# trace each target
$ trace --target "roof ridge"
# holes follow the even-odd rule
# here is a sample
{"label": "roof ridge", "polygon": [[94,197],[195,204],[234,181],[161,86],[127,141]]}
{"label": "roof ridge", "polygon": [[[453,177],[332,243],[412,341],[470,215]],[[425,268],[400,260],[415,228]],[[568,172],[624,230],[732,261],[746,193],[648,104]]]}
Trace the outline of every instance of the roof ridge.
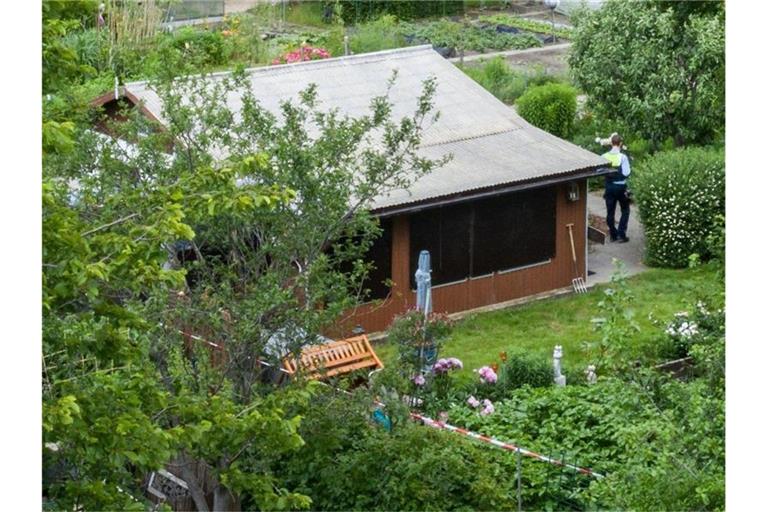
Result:
{"label": "roof ridge", "polygon": [[477,139],[484,137],[503,134],[504,133],[512,132],[524,129],[524,126],[516,126],[513,128],[507,128],[473,135],[465,136],[447,140],[425,144],[421,144],[418,146],[423,148],[432,147],[450,144],[460,142]]}
{"label": "roof ridge", "polygon": [[[269,65],[247,68],[243,71],[248,75],[265,73],[280,74],[313,67],[335,67],[341,64],[360,61],[367,62],[374,62],[394,56],[402,57],[420,53],[435,52],[431,44],[397,48],[373,52],[349,55],[309,61],[275,65]],[[197,77],[213,78],[231,75],[235,70],[226,70],[205,74],[198,74]],[[142,80],[125,83],[124,87],[133,86],[137,87],[148,84],[151,80]]]}

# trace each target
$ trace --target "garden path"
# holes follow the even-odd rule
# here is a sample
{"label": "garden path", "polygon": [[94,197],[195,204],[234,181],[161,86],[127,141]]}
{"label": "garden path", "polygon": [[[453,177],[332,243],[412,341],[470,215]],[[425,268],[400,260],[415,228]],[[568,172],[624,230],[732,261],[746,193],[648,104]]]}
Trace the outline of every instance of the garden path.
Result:
{"label": "garden path", "polygon": [[[518,49],[494,52],[480,53],[473,55],[468,55],[463,58],[463,62],[469,62],[477,60],[487,60],[497,56],[502,56],[506,58],[512,58],[510,57],[521,58],[533,55],[551,53],[558,55],[565,55],[573,43],[566,42],[565,43],[553,44],[546,46],[532,48],[521,50]],[[450,58],[449,61],[456,63],[461,61],[461,57]]]}
{"label": "garden path", "polygon": [[[642,225],[639,220],[637,205],[633,203],[630,212],[627,234],[630,241],[626,243],[613,243],[606,239],[605,245],[590,243],[588,258],[588,270],[595,273],[588,276],[587,281],[588,285],[609,282],[614,269],[613,260],[614,258],[624,261],[627,275],[635,275],[648,269],[642,262],[645,245],[645,238]],[[605,202],[602,196],[602,191],[589,193],[587,202],[588,212],[604,219],[606,214]],[[616,218],[618,223],[619,211],[618,205]]]}

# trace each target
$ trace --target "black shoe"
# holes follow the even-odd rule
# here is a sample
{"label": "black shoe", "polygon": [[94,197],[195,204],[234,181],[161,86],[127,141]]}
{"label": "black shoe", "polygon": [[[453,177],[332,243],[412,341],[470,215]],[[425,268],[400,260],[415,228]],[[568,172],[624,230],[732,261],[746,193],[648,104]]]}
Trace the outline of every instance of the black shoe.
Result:
{"label": "black shoe", "polygon": [[610,236],[610,241],[612,242],[616,242],[618,238],[614,236]]}
{"label": "black shoe", "polygon": [[629,242],[629,238],[625,237],[621,237],[623,238],[618,238],[617,241],[619,243],[625,243]]}

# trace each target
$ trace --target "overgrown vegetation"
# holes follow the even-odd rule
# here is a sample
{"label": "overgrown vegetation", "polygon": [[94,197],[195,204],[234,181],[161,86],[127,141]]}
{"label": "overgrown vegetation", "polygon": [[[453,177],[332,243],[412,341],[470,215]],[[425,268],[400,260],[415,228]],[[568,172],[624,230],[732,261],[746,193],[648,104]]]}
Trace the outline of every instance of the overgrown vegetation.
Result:
{"label": "overgrown vegetation", "polygon": [[508,104],[512,104],[530,87],[560,81],[560,78],[536,69],[525,72],[513,70],[503,57],[498,56],[482,62],[479,66],[465,65],[460,69],[499,99]]}
{"label": "overgrown vegetation", "polygon": [[[598,11],[584,10],[574,17],[573,45],[569,59],[570,68],[578,85],[588,95],[590,104],[601,117],[619,122],[652,143],[655,149],[670,138],[677,146],[693,143],[708,143],[722,136],[724,128],[725,54],[725,11],[723,2],[627,2],[614,0],[606,2]],[[708,4],[690,7],[686,4]]]}
{"label": "overgrown vegetation", "polygon": [[714,233],[716,217],[725,215],[725,167],[724,150],[715,148],[697,148],[693,147],[658,153],[642,162],[633,174],[632,183],[646,235],[646,261],[652,265],[674,267],[688,266],[690,255],[695,254],[705,260],[712,256],[707,240]]}
{"label": "overgrown vegetation", "polygon": [[[479,22],[503,27],[513,27],[530,32],[548,35],[553,34],[553,29],[551,24],[543,21],[533,20],[505,14],[495,14],[488,16],[480,16]],[[572,35],[572,29],[565,27],[555,27],[554,33],[557,38],[570,39]]]}
{"label": "overgrown vegetation", "polygon": [[[348,394],[300,382],[275,390],[258,360],[279,361],[274,340],[291,340],[278,349],[295,352],[331,327],[341,311],[364,299],[365,251],[380,229],[362,207],[367,198],[403,186],[441,163],[417,157],[422,121],[430,116],[434,81],[426,82],[413,116],[393,120],[386,95],[373,101],[370,115],[355,119],[318,111],[317,91],[310,86],[276,113],[262,110],[239,71],[211,88],[185,75],[227,66],[266,62],[285,51],[313,43],[340,52],[343,29],[331,13],[329,29],[262,42],[259,27],[246,18],[232,18],[215,30],[184,29],[168,35],[147,30],[148,10],[111,17],[124,38],[95,28],[96,2],[47,2],[43,6],[44,117],[43,122],[43,492],[45,509],[144,510],[143,481],[147,474],[175,462],[197,508],[295,510],[495,510],[516,508],[515,455],[411,423],[409,408],[600,471],[607,477],[597,481],[524,458],[521,496],[526,509],[716,510],[724,507],[724,324],[723,299],[724,215],[717,215],[686,270],[653,270],[625,282],[621,277],[592,293],[471,317],[453,329],[439,319],[426,329],[413,314],[398,325],[404,364],[390,364],[364,388]],[[165,104],[166,129],[126,111],[127,123],[108,127],[135,148],[91,131],[96,116],[86,102],[112,87],[115,73],[122,79],[151,77]],[[723,158],[704,151],[696,157],[681,153],[659,155],[648,169],[689,169],[691,184],[720,169],[699,164]],[[517,80],[502,61],[492,61],[475,73],[501,98],[518,98]],[[399,44],[392,18],[380,18],[356,34],[358,49]],[[663,359],[691,355],[697,365],[691,382],[682,383],[644,369]],[[456,34],[456,25],[436,22],[435,41],[469,49],[472,33]],[[550,359],[553,345],[564,345],[567,388],[552,387]],[[415,357],[420,340],[444,346],[445,355],[426,368]],[[222,101],[233,90],[243,94],[243,112],[236,119]],[[598,365],[598,384],[586,386],[581,375],[589,363]],[[672,8],[678,24],[703,13]],[[316,15],[317,3],[298,9],[296,15]],[[638,140],[659,140],[638,124]],[[475,48],[497,44],[478,37]],[[180,331],[199,333],[208,340],[181,335]],[[713,222],[702,213],[695,223]],[[369,136],[381,144],[363,146]]]}

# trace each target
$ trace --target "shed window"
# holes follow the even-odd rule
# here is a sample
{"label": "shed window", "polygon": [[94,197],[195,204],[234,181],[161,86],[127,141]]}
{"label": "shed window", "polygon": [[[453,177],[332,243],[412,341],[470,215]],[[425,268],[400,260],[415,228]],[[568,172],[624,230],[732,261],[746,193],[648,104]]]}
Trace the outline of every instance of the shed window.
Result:
{"label": "shed window", "polygon": [[380,226],[383,231],[380,237],[377,238],[369,249],[366,256],[365,261],[373,263],[374,267],[369,272],[367,277],[363,283],[363,288],[370,290],[367,300],[385,299],[389,293],[389,287],[387,282],[391,280],[392,254],[392,219],[380,219]]}
{"label": "shed window", "polygon": [[494,197],[422,211],[411,216],[410,240],[411,286],[415,289],[415,279],[413,275],[418,265],[418,257],[421,250],[430,250],[432,264],[432,285],[439,285],[541,262],[555,256],[555,245],[556,187],[550,187],[509,193]]}

